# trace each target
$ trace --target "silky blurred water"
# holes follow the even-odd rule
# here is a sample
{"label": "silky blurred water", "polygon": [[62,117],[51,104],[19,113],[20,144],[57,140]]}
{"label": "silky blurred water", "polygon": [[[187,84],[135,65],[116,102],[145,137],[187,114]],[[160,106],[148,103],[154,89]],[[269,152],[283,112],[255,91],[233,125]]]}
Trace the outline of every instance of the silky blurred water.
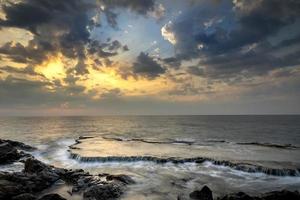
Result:
{"label": "silky blurred water", "polygon": [[[105,116],[101,117],[0,117],[0,138],[20,141],[38,147],[38,151],[33,154],[45,162],[58,166],[70,168],[82,168],[93,173],[124,173],[132,175],[138,184],[132,185],[123,199],[176,199],[178,195],[185,195],[197,188],[207,185],[213,189],[215,196],[221,195],[229,192],[242,191],[252,194],[281,189],[300,189],[300,177],[278,176],[272,176],[261,173],[248,173],[221,166],[216,166],[209,162],[198,164],[193,163],[175,164],[170,163],[162,164],[141,161],[137,162],[127,162],[85,163],[74,160],[69,157],[68,147],[80,136],[90,136],[118,138],[123,140],[130,139],[149,139],[159,141],[178,141],[191,142],[197,145],[197,148],[203,149],[198,156],[213,157],[222,157],[230,160],[241,159],[247,160],[256,158],[260,161],[269,160],[283,162],[292,166],[299,166],[299,162],[300,132],[300,116]],[[274,148],[255,145],[238,145],[238,143],[251,143],[285,145],[289,144],[294,148]],[[0,170],[12,170],[11,166],[0,166]],[[107,149],[104,149],[113,155],[115,151]],[[20,163],[15,168],[20,170]],[[137,153],[141,153],[140,149],[136,149]]]}

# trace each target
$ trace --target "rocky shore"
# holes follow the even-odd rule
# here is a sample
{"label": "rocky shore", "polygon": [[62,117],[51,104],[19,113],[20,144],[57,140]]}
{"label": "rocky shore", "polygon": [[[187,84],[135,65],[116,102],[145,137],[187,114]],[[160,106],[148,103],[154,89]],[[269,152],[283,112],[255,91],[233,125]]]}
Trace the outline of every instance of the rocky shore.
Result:
{"label": "rocky shore", "polygon": [[[80,194],[83,200],[108,200],[119,199],[125,192],[128,185],[136,183],[131,177],[123,174],[119,175],[102,174],[92,175],[81,169],[76,170],[59,168],[44,163],[36,159],[29,152],[35,150],[35,148],[19,142],[0,139],[0,200],[62,200],[66,198],[54,193],[43,195],[43,191],[52,187],[59,183],[70,186],[69,197],[68,199],[72,200],[72,195],[76,194]],[[241,192],[234,194],[230,194],[217,199],[222,200],[300,200],[300,195],[298,191],[276,191],[253,197]],[[213,200],[213,192],[205,185],[201,190],[197,190],[190,193],[189,196],[178,196],[178,200],[194,199],[203,200]],[[20,172],[5,172],[1,171],[1,165],[15,162],[16,161],[24,163],[24,169]]]}
{"label": "rocky shore", "polygon": [[72,170],[59,168],[45,164],[31,156],[29,153],[25,153],[23,150],[27,151],[34,150],[34,148],[18,142],[7,140],[0,140],[0,158],[1,164],[5,164],[11,163],[15,161],[19,161],[24,162],[24,168],[22,172],[1,172],[1,165],[0,166],[0,200],[61,200],[66,199],[57,194],[49,194],[41,196],[43,190],[47,189],[59,182],[72,187],[71,191],[69,191],[71,200],[73,194],[78,193],[86,200],[96,200],[117,199],[123,194],[127,185],[135,183],[128,175],[114,175],[106,174],[92,175],[80,169],[76,170]]}

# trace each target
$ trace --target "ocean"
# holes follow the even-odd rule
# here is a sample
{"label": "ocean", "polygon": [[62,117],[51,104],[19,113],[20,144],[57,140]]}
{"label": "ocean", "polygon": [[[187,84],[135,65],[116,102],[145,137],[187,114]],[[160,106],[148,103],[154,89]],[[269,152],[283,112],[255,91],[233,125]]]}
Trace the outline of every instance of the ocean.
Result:
{"label": "ocean", "polygon": [[[38,148],[33,155],[44,162],[60,167],[86,170],[93,174],[106,173],[131,175],[137,184],[132,185],[121,199],[132,200],[139,199],[156,200],[175,199],[180,195],[185,195],[206,185],[211,188],[215,197],[234,192],[242,191],[250,194],[254,194],[283,189],[300,190],[300,116],[295,115],[237,116],[112,116],[90,117],[0,117],[0,138],[20,141]],[[18,171],[23,167],[22,163],[15,163],[10,165],[0,166],[0,171]],[[70,199],[77,199],[76,195],[71,198],[63,189],[56,187],[57,192]]]}

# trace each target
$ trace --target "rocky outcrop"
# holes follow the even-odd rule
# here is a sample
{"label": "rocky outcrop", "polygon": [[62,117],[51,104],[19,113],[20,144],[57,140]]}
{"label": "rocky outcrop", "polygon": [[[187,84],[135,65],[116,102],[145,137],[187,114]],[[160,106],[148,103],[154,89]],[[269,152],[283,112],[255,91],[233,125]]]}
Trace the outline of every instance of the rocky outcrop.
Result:
{"label": "rocky outcrop", "polygon": [[21,142],[9,140],[6,140],[0,139],[0,144],[4,143],[8,143],[14,147],[19,150],[29,151],[33,151],[37,149],[36,148],[25,144]]}
{"label": "rocky outcrop", "polygon": [[0,144],[0,163],[3,164],[10,163],[15,161],[21,158],[21,156],[18,152],[16,148],[15,148],[10,144],[5,142]]}
{"label": "rocky outcrop", "polygon": [[[82,193],[85,200],[104,199],[115,199],[120,197],[124,192],[127,185],[135,182],[128,175],[112,175],[108,174],[92,175],[81,169],[73,170],[58,168],[44,163],[30,156],[24,161],[24,170],[21,172],[15,172],[11,173],[7,172],[0,172],[0,200],[63,200],[65,199],[57,194],[50,194],[38,199],[37,196],[45,189],[49,188],[54,184],[59,181],[72,185],[72,190],[69,194],[78,193]],[[22,143],[5,141],[0,144],[0,158],[2,158],[3,164],[6,164],[17,160],[23,157],[23,154],[15,147],[17,146],[21,148],[32,149]]]}
{"label": "rocky outcrop", "polygon": [[[4,172],[0,172],[0,200],[8,200],[29,199],[34,199],[35,195],[47,188],[51,187],[55,183],[60,180],[62,180],[67,183],[73,185],[71,194],[81,192],[85,200],[100,199],[115,199],[121,196],[125,192],[126,185],[134,183],[134,182],[128,175],[98,175],[94,176],[83,170],[70,170],[53,167],[45,164],[33,158],[28,158],[25,162],[25,164],[23,172],[16,172],[12,173]],[[41,198],[40,200],[59,200],[63,199],[53,195]]]}
{"label": "rocky outcrop", "polygon": [[35,149],[35,148],[24,144],[20,142],[8,140],[4,140],[0,139],[0,164],[6,164],[11,163],[20,159],[20,158],[29,157],[30,155],[22,151],[22,150],[27,151],[31,151]]}
{"label": "rocky outcrop", "polygon": [[[28,197],[28,195],[23,194],[25,193],[34,194],[39,192],[49,187],[61,178],[59,176],[55,171],[55,170],[48,166],[33,158],[28,158],[25,162],[24,172],[16,172],[12,173],[4,172],[0,172],[0,199],[8,199],[19,198],[18,195],[24,195]],[[36,171],[33,169],[37,169]]]}

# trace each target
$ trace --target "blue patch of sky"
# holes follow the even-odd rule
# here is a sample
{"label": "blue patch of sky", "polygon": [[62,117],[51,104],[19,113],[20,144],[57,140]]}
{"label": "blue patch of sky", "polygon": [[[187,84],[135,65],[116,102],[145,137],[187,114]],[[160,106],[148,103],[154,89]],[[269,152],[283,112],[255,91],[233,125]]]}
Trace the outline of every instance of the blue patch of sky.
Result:
{"label": "blue patch of sky", "polygon": [[92,38],[104,41],[108,38],[112,40],[119,40],[124,46],[125,44],[129,47],[130,51],[125,53],[127,58],[135,58],[141,52],[145,52],[151,54],[156,48],[160,48],[160,56],[163,57],[171,56],[174,53],[172,45],[162,37],[161,32],[161,27],[166,23],[167,17],[161,20],[157,20],[150,16],[142,16],[124,9],[115,9],[114,12],[119,14],[117,18],[118,26],[115,28],[111,27],[107,22],[105,17],[102,13],[101,20],[101,27],[95,29],[92,33]]}

